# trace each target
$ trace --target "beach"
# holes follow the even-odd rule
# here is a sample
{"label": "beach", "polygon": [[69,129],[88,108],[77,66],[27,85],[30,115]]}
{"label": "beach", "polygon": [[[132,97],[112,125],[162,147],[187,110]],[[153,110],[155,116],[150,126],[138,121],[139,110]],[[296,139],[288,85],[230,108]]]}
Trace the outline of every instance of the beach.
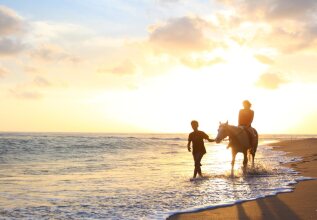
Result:
{"label": "beach", "polygon": [[[317,219],[317,180],[309,180],[305,181],[300,181],[295,187],[295,191],[288,193],[280,193],[276,195],[245,202],[225,207],[209,209],[206,210],[189,213],[176,214],[169,217],[168,220],[184,220],[193,219],[197,220],[214,219],[285,219]],[[274,147],[274,150],[283,151],[287,152],[291,156],[299,156],[303,159],[300,161],[284,164],[282,166],[287,166],[292,168],[299,172],[301,176],[317,178],[317,138],[307,138],[309,139],[291,140],[286,140],[271,144],[269,145]]]}

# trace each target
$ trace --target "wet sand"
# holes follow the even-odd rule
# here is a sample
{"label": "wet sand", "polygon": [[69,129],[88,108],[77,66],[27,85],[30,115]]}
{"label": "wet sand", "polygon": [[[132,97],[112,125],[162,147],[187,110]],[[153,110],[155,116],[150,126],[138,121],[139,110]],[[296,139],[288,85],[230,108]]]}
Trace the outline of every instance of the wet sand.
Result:
{"label": "wet sand", "polygon": [[[217,219],[237,219],[241,220],[256,219],[265,219],[269,220],[278,219],[285,219],[289,220],[296,219],[317,219],[317,180],[308,180],[297,183],[294,191],[289,193],[281,193],[275,196],[271,196],[226,207],[216,208],[197,212],[180,214],[176,214],[168,218],[168,220],[186,220],[193,219],[198,220]],[[291,167],[300,172],[300,175],[307,177],[313,177],[317,178],[317,138],[310,138],[308,139],[283,141],[273,144],[269,144],[275,148],[273,149],[286,151],[291,156],[298,156],[302,157],[302,161],[286,164],[284,165]]]}

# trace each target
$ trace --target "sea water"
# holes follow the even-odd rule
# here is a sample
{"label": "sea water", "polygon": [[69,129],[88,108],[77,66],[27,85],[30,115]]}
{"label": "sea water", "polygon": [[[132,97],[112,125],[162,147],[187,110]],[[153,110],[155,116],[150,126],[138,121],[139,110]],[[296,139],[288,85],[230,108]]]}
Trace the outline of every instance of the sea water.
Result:
{"label": "sea water", "polygon": [[266,143],[283,138],[275,135],[273,139],[268,137],[261,139],[256,156],[254,168],[249,167],[247,173],[243,173],[241,169],[243,155],[238,153],[233,177],[231,173],[231,150],[226,148],[226,144],[206,143],[207,152],[202,161],[202,170],[205,177],[191,182],[194,165],[192,155],[187,150],[187,135],[177,134],[112,134],[30,133],[0,133],[0,219],[163,219],[176,212],[190,211],[229,204],[275,194],[279,192],[288,192],[292,190],[297,180],[301,179],[294,170],[281,166],[284,163],[301,159],[288,157],[282,152],[272,150]]}

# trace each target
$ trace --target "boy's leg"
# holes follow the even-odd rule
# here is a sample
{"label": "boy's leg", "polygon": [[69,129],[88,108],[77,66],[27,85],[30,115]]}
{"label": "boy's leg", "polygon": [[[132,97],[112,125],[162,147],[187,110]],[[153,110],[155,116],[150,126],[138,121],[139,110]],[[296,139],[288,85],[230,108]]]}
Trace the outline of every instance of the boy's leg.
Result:
{"label": "boy's leg", "polygon": [[195,153],[197,154],[193,155],[194,157],[195,165],[194,178],[196,177],[197,173],[202,177],[201,167],[201,163],[200,163],[203,156],[203,154],[199,153]]}
{"label": "boy's leg", "polygon": [[202,164],[201,166],[201,162],[203,155],[204,154],[200,154],[198,158],[198,162],[199,160],[198,165],[198,173],[201,178],[202,176],[201,168]]}
{"label": "boy's leg", "polygon": [[194,170],[193,178],[196,178],[197,174],[198,170],[197,172],[196,166]]}
{"label": "boy's leg", "polygon": [[198,171],[196,164],[196,155],[198,154],[193,154],[194,164],[194,171],[193,178],[196,178]]}

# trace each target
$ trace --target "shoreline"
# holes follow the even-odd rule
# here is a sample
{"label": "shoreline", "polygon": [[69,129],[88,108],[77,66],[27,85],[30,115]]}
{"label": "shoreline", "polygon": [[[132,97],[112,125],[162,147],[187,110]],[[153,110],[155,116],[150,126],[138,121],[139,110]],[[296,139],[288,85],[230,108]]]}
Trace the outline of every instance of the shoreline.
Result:
{"label": "shoreline", "polygon": [[[244,201],[231,205],[206,209],[198,211],[183,213],[177,213],[172,215],[167,218],[169,220],[182,220],[197,219],[201,220],[214,219],[271,219],[317,219],[317,179],[312,180],[302,180],[296,183],[293,192],[281,192],[275,195],[265,197],[249,201]],[[317,177],[317,138],[305,138],[307,139],[285,140],[269,144],[275,150],[286,152],[288,156],[296,156],[301,157],[302,160],[284,164],[281,165],[284,166],[289,167],[300,173],[301,176],[315,178]]]}

